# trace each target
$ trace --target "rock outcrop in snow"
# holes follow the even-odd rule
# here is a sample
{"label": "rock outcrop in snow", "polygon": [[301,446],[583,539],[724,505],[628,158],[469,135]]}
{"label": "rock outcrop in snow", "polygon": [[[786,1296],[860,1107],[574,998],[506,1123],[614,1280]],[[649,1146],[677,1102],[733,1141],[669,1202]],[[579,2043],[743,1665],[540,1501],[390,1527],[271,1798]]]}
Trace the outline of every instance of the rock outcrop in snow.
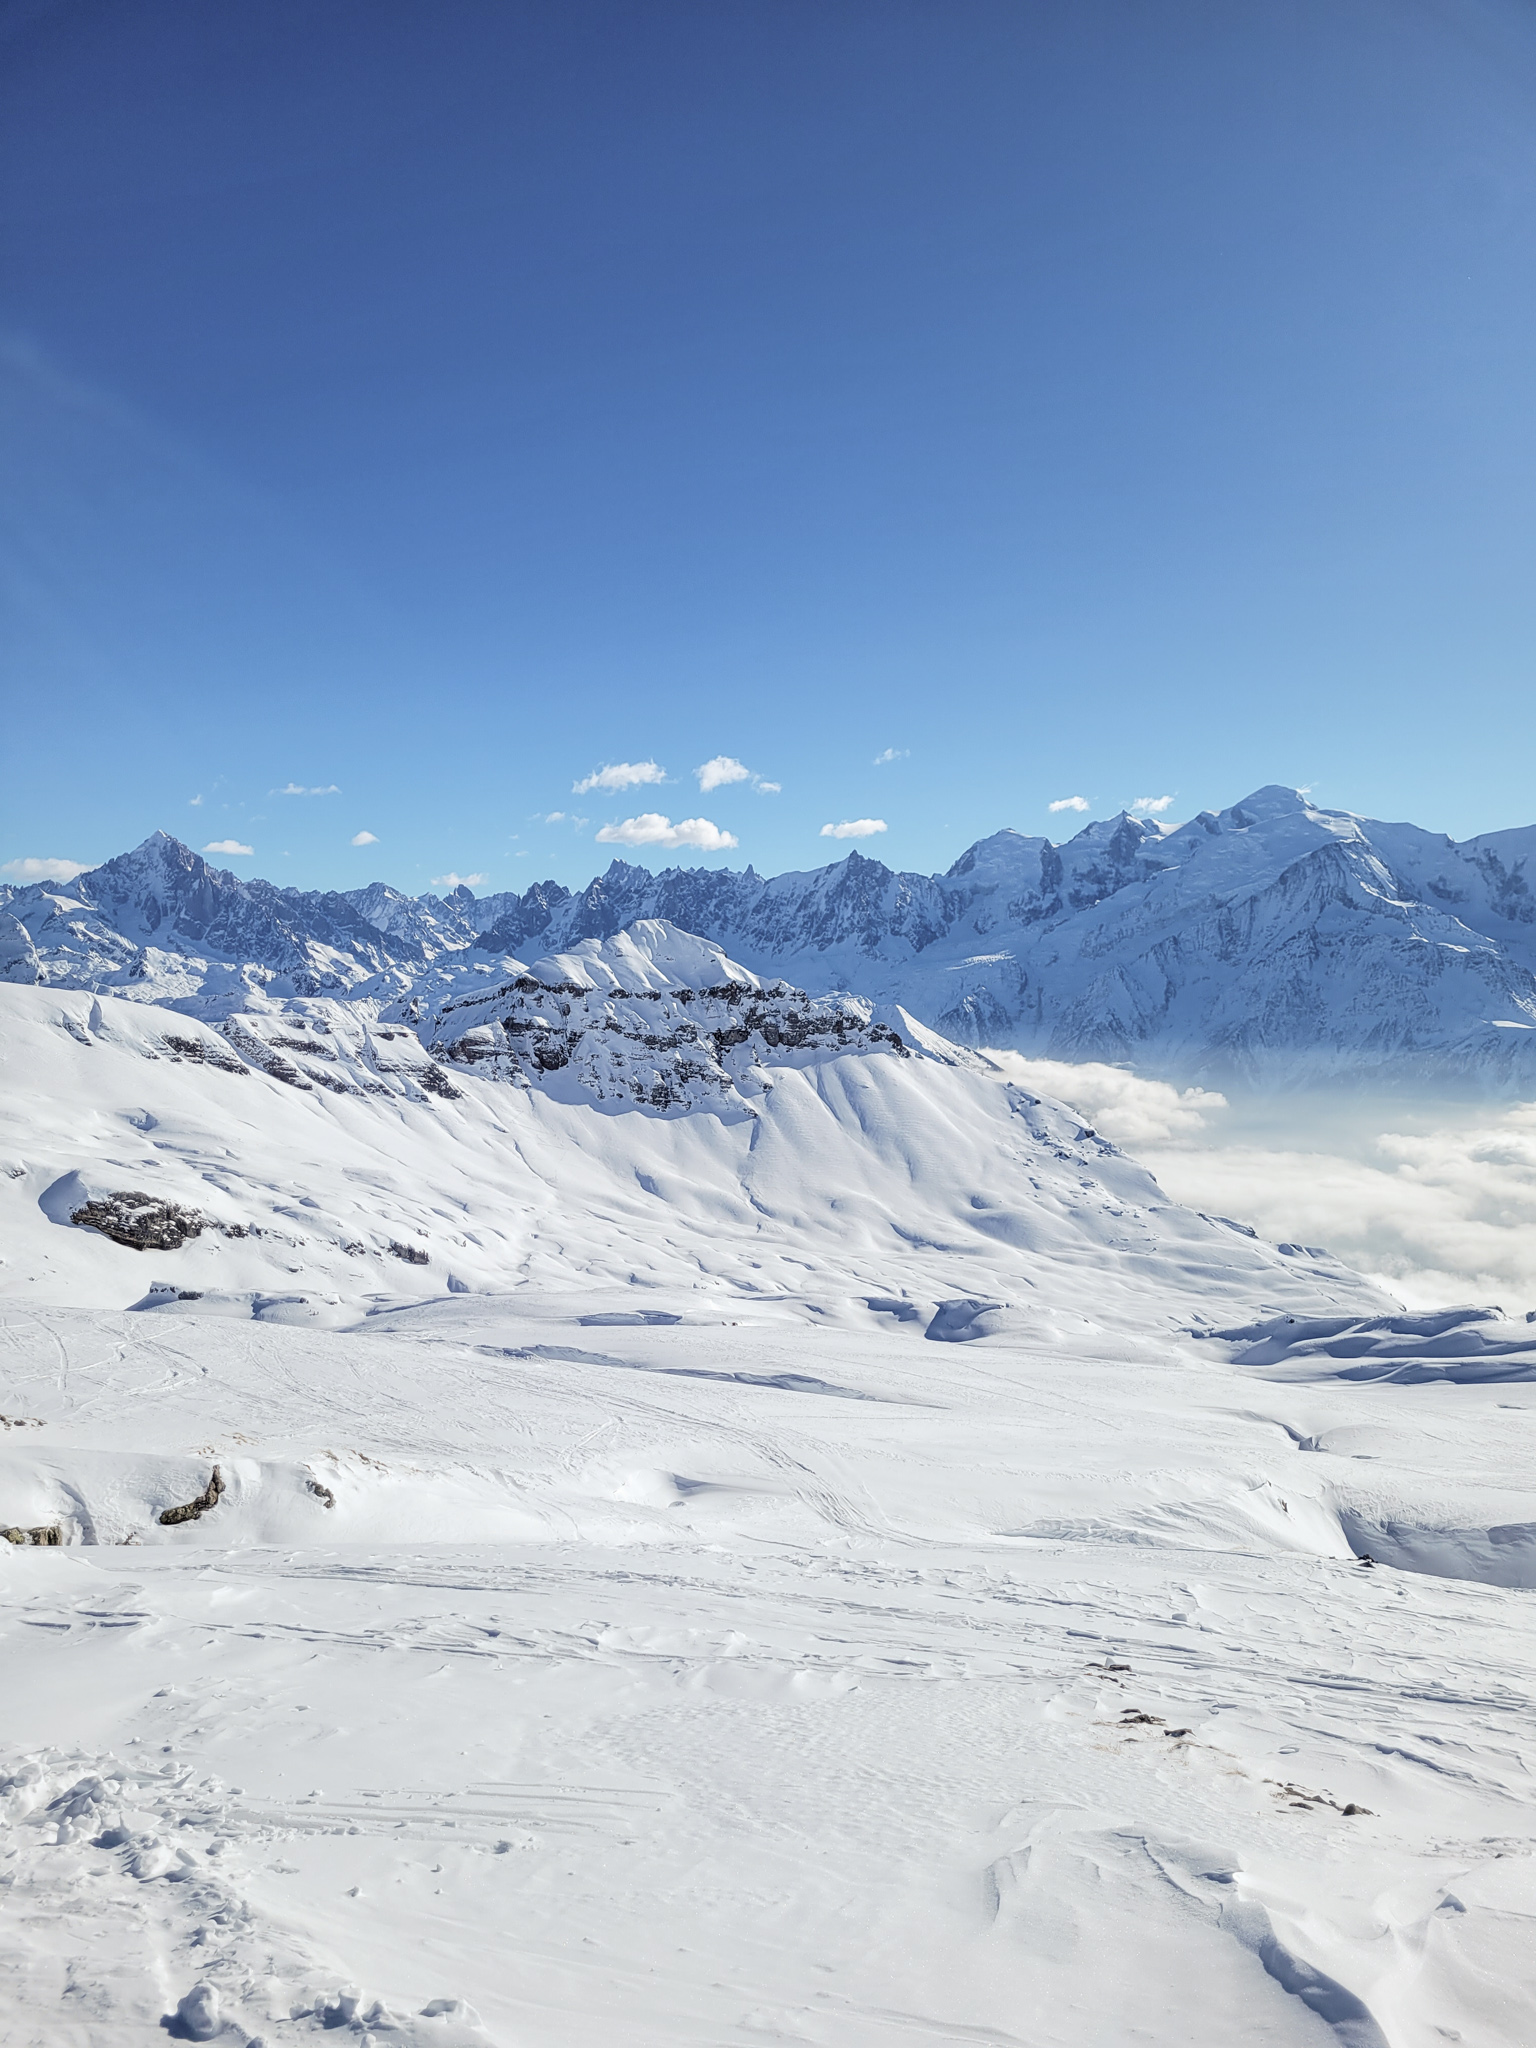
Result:
{"label": "rock outcrop in snow", "polygon": [[661,1111],[739,1108],[744,1099],[764,1092],[766,1068],[807,1064],[830,1054],[886,1052],[909,1056],[901,1035],[851,998],[817,1002],[784,982],[765,985],[714,947],[662,921],[647,920],[612,939],[583,941],[571,952],[548,957],[507,983],[444,1003],[437,1015],[431,1049],[445,1062],[495,1078],[550,1086],[565,1099],[644,1106]]}

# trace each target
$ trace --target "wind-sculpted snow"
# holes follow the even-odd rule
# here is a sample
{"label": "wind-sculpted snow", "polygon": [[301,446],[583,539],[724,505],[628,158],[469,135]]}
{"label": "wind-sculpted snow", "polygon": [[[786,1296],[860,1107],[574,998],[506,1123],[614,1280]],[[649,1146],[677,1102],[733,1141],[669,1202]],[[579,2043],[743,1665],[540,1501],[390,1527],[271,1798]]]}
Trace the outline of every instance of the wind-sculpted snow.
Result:
{"label": "wind-sculpted snow", "polygon": [[[543,1070],[530,1052],[434,1058],[402,1027],[366,1023],[351,1006],[325,999],[230,1017],[219,1031],[143,1004],[40,989],[0,989],[4,1090],[0,1121],[0,1223],[14,1259],[0,1270],[0,1291],[31,1290],[35,1270],[77,1300],[133,1302],[154,1282],[212,1301],[312,1294],[318,1309],[400,1293],[417,1270],[430,1290],[609,1281],[905,1301],[926,1326],[942,1302],[971,1298],[1072,1341],[1117,1300],[1162,1326],[1283,1309],[1373,1313],[1384,1301],[1335,1261],[1291,1259],[1236,1228],[1171,1205],[1153,1180],[1074,1116],[985,1067],[906,1050],[893,1031],[846,1009],[752,988],[622,997],[540,985],[497,1000],[493,1014],[545,1025],[520,1034],[483,1024],[492,1040],[577,1039],[568,1065]],[[137,1249],[94,1224],[143,1214],[151,1198],[183,1218],[179,1249]],[[698,1035],[662,1038],[663,1019]]]}
{"label": "wind-sculpted snow", "polygon": [[1174,827],[1125,815],[1090,825],[1065,845],[1004,830],[976,843],[942,875],[901,874],[859,854],[810,873],[648,870],[617,861],[578,893],[546,880],[519,894],[406,897],[380,883],[339,895],[282,889],[221,872],[164,834],[66,885],[10,890],[0,940],[0,979],[103,989],[217,1018],[253,999],[334,995],[417,1025],[454,997],[649,920],[695,935],[763,978],[899,1006],[952,1039],[1066,1059],[1125,1060],[1173,1074],[1284,1082],[1346,1074],[1518,1088],[1536,1080],[1536,827],[1464,841],[1317,807],[1296,791],[1269,786],[1225,810]]}
{"label": "wind-sculpted snow", "polygon": [[[1326,1254],[1183,1208],[1077,1115],[894,1011],[899,1048],[869,1002],[809,1000],[659,920],[437,994],[441,1056],[380,1002],[259,991],[209,1016],[67,987],[0,988],[0,1900],[0,2040],[33,2043],[400,2041],[408,2048],[710,2048],[775,2039],[833,2047],[1235,2048],[1525,2048],[1536,2035],[1536,1840],[1528,1752],[1536,1521],[1525,1329],[1472,1313],[1410,1319]],[[562,1037],[567,1063],[449,1056],[475,1030],[497,1042]],[[654,1103],[646,1076],[699,1058],[698,1098]]]}
{"label": "wind-sculpted snow", "polygon": [[1528,1770],[1532,1413],[1501,1388],[1274,1382],[1115,1304],[1093,1332],[1049,1326],[934,1344],[901,1296],[796,1298],[624,1283],[401,1299],[332,1330],[173,1311],[78,1310],[25,1298],[0,1305],[8,1427],[0,1441],[0,1521],[60,1529],[61,1542],[0,1549],[8,1715],[0,1771],[0,2037],[149,2047],[212,2013],[221,2039],[697,2048],[776,2037],[834,2048],[951,2042],[1159,2048],[1430,2048],[1446,2039],[1525,2048],[1536,2031],[1536,1841]]}
{"label": "wind-sculpted snow", "polygon": [[1398,1313],[1382,1316],[1274,1316],[1244,1327],[1196,1332],[1228,1347],[1230,1356],[1247,1366],[1271,1368],[1290,1377],[1391,1381],[1403,1384],[1536,1381],[1536,1315],[1518,1320],[1506,1319],[1498,1308],[1456,1308],[1434,1313]]}

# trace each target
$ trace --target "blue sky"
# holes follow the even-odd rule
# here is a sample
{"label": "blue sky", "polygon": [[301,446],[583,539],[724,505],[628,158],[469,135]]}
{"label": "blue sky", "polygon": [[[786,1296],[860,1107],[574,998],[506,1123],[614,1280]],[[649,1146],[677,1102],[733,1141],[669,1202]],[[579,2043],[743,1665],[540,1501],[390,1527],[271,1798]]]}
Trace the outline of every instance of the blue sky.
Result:
{"label": "blue sky", "polygon": [[[1536,14],[1489,0],[1124,0],[637,0],[185,3],[19,0],[0,6],[0,565],[8,754],[0,858],[102,859],[156,828],[255,849],[224,864],[313,887],[483,874],[487,889],[584,878],[611,857],[805,868],[857,846],[902,867],[937,869],[1001,824],[1066,837],[1084,815],[1167,795],[1174,818],[1273,780],[1312,784],[1319,801],[1466,834],[1536,818],[1529,766],[1536,723]],[[666,779],[573,787],[622,763]],[[695,770],[722,758],[749,772],[705,789]],[[834,841],[821,828],[873,819],[888,829]]]}

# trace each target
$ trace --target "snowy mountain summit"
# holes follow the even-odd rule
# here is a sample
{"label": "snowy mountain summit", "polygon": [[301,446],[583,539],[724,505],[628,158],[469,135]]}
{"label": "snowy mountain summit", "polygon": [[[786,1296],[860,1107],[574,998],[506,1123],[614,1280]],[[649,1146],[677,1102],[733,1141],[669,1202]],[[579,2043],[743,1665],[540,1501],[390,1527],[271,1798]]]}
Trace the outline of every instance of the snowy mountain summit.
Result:
{"label": "snowy mountain summit", "polygon": [[447,1001],[437,1014],[431,1049],[443,1060],[526,1085],[561,1079],[555,1093],[598,1103],[641,1104],[660,1110],[727,1107],[766,1090],[770,1066],[805,1065],[828,1053],[881,1052],[910,1056],[901,1035],[853,998],[814,1002],[784,981],[766,985],[711,944],[660,920],[643,920],[609,940],[585,940],[570,952],[546,957],[505,985]]}
{"label": "snowy mountain summit", "polygon": [[[1297,791],[1274,785],[1176,826],[1123,814],[1090,824],[1064,845],[1005,829],[975,843],[942,875],[901,874],[857,853],[821,869],[766,878],[751,870],[647,870],[617,861],[578,893],[546,880],[519,894],[407,897],[381,883],[343,893],[283,889],[218,870],[165,833],[67,884],[8,890],[0,907],[0,979],[108,991],[215,1019],[253,1006],[326,996],[439,1035],[458,1005],[521,977],[586,984],[587,961],[612,992],[636,997],[635,951],[590,952],[643,925],[664,925],[734,963],[724,979],[785,980],[818,996],[838,991],[903,1010],[953,1040],[1069,1059],[1112,1059],[1175,1075],[1268,1083],[1370,1072],[1383,1078],[1529,1088],[1536,1076],[1536,826],[1464,840],[1321,808]],[[676,971],[694,989],[722,984],[695,960]]]}

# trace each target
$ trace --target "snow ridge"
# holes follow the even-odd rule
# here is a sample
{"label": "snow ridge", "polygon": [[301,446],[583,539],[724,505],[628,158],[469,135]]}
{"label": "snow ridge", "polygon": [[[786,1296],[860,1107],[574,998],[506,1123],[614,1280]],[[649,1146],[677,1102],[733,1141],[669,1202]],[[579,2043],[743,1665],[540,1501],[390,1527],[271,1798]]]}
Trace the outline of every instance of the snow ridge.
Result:
{"label": "snow ridge", "polygon": [[[561,1098],[683,1111],[733,1108],[766,1089],[765,1067],[809,1064],[828,1054],[889,1052],[899,1057],[911,1056],[900,1034],[851,997],[816,1003],[785,982],[765,986],[718,951],[661,921],[644,921],[610,941],[585,941],[577,952],[553,957],[495,989],[449,1000],[438,1014],[431,1049],[443,1060],[490,1078],[549,1085],[558,1075]],[[718,977],[698,988],[670,978],[662,961],[715,968]]]}

